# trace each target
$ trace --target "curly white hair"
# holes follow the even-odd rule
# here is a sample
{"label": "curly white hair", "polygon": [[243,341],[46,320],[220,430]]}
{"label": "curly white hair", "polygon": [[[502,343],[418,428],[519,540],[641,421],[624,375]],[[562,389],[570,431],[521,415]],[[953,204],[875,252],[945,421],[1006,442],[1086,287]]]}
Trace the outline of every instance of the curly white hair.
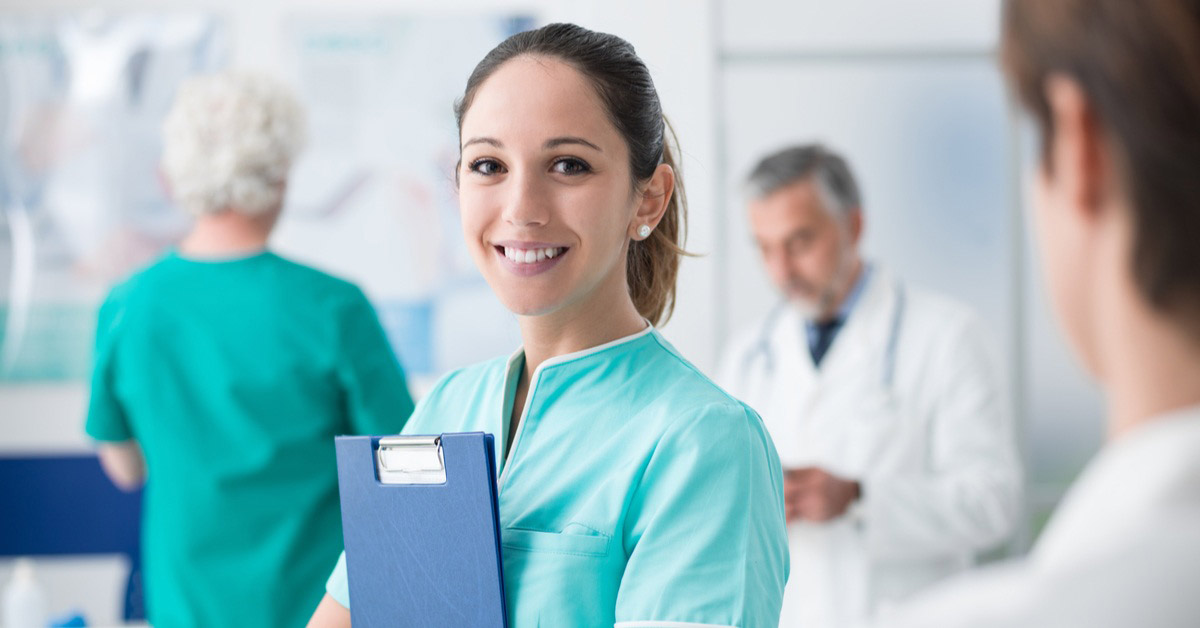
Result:
{"label": "curly white hair", "polygon": [[264,75],[229,72],[190,78],[181,85],[172,108],[164,123],[163,172],[176,202],[196,216],[230,210],[249,215],[259,215],[281,206],[289,169],[305,143],[304,111],[293,92],[284,84]]}

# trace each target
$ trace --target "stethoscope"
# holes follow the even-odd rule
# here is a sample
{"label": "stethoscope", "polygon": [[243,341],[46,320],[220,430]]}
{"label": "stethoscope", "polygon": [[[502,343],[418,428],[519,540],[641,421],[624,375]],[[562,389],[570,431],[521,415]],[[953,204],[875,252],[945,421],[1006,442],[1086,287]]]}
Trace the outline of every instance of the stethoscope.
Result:
{"label": "stethoscope", "polygon": [[[771,346],[770,337],[780,318],[790,305],[786,298],[775,305],[764,321],[757,340],[751,351],[747,353],[744,359],[742,373],[749,379],[755,361],[761,359],[765,365],[764,379],[772,378],[775,367],[775,360]],[[898,343],[906,304],[906,294],[900,281],[894,281],[893,286],[895,304],[890,325],[888,340],[885,349],[883,369],[881,377],[881,383],[885,390],[890,390],[893,384]]]}

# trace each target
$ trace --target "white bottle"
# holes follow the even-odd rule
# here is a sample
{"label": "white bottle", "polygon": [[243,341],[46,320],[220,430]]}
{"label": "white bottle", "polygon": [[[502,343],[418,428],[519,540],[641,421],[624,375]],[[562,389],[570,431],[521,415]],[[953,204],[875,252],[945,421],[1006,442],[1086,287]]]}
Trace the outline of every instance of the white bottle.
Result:
{"label": "white bottle", "polygon": [[32,560],[22,557],[16,561],[12,576],[4,590],[2,604],[4,628],[44,628],[47,624],[47,615],[45,594],[35,578]]}

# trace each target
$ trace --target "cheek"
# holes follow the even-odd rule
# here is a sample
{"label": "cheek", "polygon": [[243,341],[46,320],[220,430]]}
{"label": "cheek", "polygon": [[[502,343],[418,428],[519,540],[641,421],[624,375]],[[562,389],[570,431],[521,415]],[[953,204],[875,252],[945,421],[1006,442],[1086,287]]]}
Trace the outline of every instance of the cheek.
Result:
{"label": "cheek", "polygon": [[1032,217],[1045,276],[1051,292],[1057,302],[1061,301],[1069,287],[1068,277],[1070,273],[1067,264],[1072,255],[1070,237],[1064,218],[1064,208],[1057,206],[1053,184],[1043,172],[1039,172],[1035,178],[1031,192]]}
{"label": "cheek", "polygon": [[495,204],[491,202],[490,195],[486,190],[475,188],[461,188],[459,194],[460,219],[464,238],[473,250],[483,245],[481,243],[488,226],[492,223],[496,213]]}
{"label": "cheek", "polygon": [[632,214],[632,202],[629,195],[622,192],[610,183],[605,185],[583,186],[569,190],[558,202],[565,220],[569,220],[574,231],[598,253],[623,247],[628,235],[628,228]]}
{"label": "cheek", "polygon": [[1043,275],[1052,306],[1060,325],[1077,352],[1086,357],[1090,352],[1087,339],[1089,303],[1086,256],[1081,225],[1072,220],[1071,208],[1061,201],[1061,195],[1054,183],[1045,173],[1040,172],[1035,176],[1030,196],[1033,220]]}
{"label": "cheek", "polygon": [[827,280],[835,273],[839,266],[841,248],[837,239],[834,235],[830,234],[819,241],[805,257],[805,267],[815,280]]}
{"label": "cheek", "polygon": [[820,256],[811,247],[802,252],[787,254],[786,260],[787,266],[787,270],[791,273],[802,278],[807,278],[813,275],[816,268],[818,268]]}

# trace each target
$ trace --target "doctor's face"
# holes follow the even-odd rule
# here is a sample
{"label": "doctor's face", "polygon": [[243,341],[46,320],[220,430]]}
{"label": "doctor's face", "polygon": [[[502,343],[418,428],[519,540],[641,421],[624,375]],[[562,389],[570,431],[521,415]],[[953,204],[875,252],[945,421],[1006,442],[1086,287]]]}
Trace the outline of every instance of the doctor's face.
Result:
{"label": "doctor's face", "polygon": [[749,214],[752,231],[770,277],[780,291],[809,317],[821,317],[829,315],[837,308],[839,296],[844,293],[857,257],[857,243],[861,230],[861,213],[857,210],[846,216],[836,216],[825,208],[815,183],[810,180],[801,180],[781,188],[765,197],[749,202]]}
{"label": "doctor's face", "polygon": [[609,299],[628,298],[624,262],[637,204],[631,179],[628,148],[607,114],[593,86],[576,69],[551,58],[518,57],[505,63],[481,85],[462,121],[459,190],[463,232],[474,261],[500,300],[515,314],[530,316],[549,314],[572,308],[579,310],[608,307]]}

